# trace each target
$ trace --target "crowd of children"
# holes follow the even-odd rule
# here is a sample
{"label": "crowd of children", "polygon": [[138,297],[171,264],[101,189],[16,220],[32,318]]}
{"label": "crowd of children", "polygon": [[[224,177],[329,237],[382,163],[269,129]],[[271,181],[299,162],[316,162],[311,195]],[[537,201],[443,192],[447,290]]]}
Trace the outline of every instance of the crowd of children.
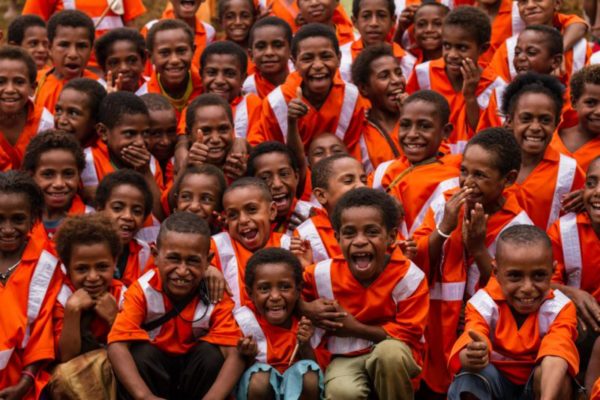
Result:
{"label": "crowd of children", "polygon": [[216,27],[198,17],[202,0],[172,0],[160,18],[140,27],[136,20],[147,11],[141,0],[26,0],[22,13],[11,22],[0,51],[0,400],[41,399],[516,399],[600,399],[600,191],[600,54],[593,42],[600,29],[600,8],[593,1],[582,4],[588,19],[560,12],[560,0],[353,0],[350,14],[335,0],[218,0]]}

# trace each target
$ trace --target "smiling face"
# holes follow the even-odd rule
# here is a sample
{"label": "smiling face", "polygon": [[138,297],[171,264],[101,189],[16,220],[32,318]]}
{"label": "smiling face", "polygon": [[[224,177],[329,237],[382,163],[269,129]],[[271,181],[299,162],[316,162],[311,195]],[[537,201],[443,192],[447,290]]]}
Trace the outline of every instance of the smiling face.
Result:
{"label": "smiling face", "polygon": [[121,90],[125,91],[134,92],[139,88],[144,68],[145,61],[139,53],[134,43],[127,40],[120,40],[115,42],[110,46],[109,51],[104,68],[107,74],[110,70],[116,79],[120,74],[121,78]]}
{"label": "smiling face", "polygon": [[272,76],[288,70],[288,61],[291,55],[290,44],[286,39],[283,28],[276,26],[264,26],[254,30],[253,37],[253,43],[250,44],[250,53],[253,61],[258,71],[264,76]]}
{"label": "smiling face", "polygon": [[64,149],[53,149],[40,154],[36,169],[33,174],[33,179],[43,192],[45,206],[50,211],[60,211],[67,212],[78,189],[80,176],[75,158],[72,152]]}
{"label": "smiling face", "polygon": [[241,88],[246,75],[246,71],[241,71],[241,66],[239,60],[235,55],[229,54],[213,54],[207,57],[201,72],[203,85],[205,89],[206,93],[212,93],[217,94],[222,97],[230,103],[235,99],[241,95]]}
{"label": "smiling face", "polygon": [[76,291],[82,287],[93,299],[100,297],[104,293],[108,291],[111,284],[115,268],[116,261],[111,252],[108,243],[102,242],[91,244],[78,244],[73,246],[71,253],[71,262],[67,269],[69,277]]}
{"label": "smiling face", "polygon": [[337,159],[331,166],[332,173],[328,180],[328,185],[327,189],[321,188],[315,188],[313,192],[318,201],[325,207],[331,216],[338,201],[344,194],[353,189],[362,187],[366,187],[367,180],[367,176],[361,163],[355,159],[348,157]]}
{"label": "smiling face", "polygon": [[246,0],[221,0],[228,2],[224,8],[224,12],[221,18],[221,23],[222,27],[225,32],[227,39],[239,44],[245,44],[250,30],[255,21],[255,13],[250,1]]}
{"label": "smiling face", "polygon": [[311,141],[308,152],[308,162],[311,167],[321,160],[335,154],[347,154],[346,148],[343,142],[335,135],[329,133],[325,133],[318,136]]}
{"label": "smiling face", "polygon": [[194,20],[197,11],[201,5],[203,1],[201,0],[170,0],[173,6],[173,10],[174,14],[177,19],[186,20]]}
{"label": "smiling face", "polygon": [[560,66],[561,59],[561,55],[554,55],[550,54],[549,47],[546,42],[546,38],[543,33],[530,30],[525,30],[519,35],[514,52],[514,57],[513,64],[517,73],[521,74],[531,71],[543,74],[549,74],[555,69]]}
{"label": "smiling face", "polygon": [[370,65],[368,81],[366,85],[360,85],[359,88],[362,95],[370,100],[373,108],[381,109],[392,114],[399,114],[399,109],[398,96],[404,92],[406,82],[399,63],[395,57],[389,56],[384,56],[372,61]]}
{"label": "smiling face", "polygon": [[112,160],[127,167],[128,163],[122,157],[122,151],[129,146],[134,146],[140,148],[145,147],[144,138],[149,130],[150,124],[148,115],[142,114],[123,114],[117,124],[113,127],[109,128],[102,124],[99,124],[98,132],[101,138],[107,145]]}
{"label": "smiling face", "polygon": [[314,98],[325,98],[329,92],[333,84],[333,80],[339,66],[340,60],[340,56],[335,50],[330,40],[324,37],[309,37],[298,43],[297,54],[294,61],[296,69],[302,78],[302,85],[304,96],[309,99]]}
{"label": "smiling face", "polygon": [[49,55],[49,42],[47,36],[47,31],[45,27],[37,26],[30,26],[25,30],[23,40],[20,45],[22,47],[30,53],[35,62],[38,69],[39,70],[46,67]]}
{"label": "smiling face", "polygon": [[560,0],[518,0],[517,4],[520,17],[524,21],[526,26],[537,25],[550,25],[551,27],[555,12],[558,12],[560,8]]}
{"label": "smiling face", "polygon": [[29,100],[29,97],[33,95],[35,88],[35,82],[30,82],[26,65],[23,61],[18,60],[2,59],[0,62],[0,114],[7,115],[14,115],[23,112],[26,105]]}
{"label": "smiling face", "polygon": [[277,218],[286,218],[289,214],[296,196],[296,191],[298,184],[298,173],[293,168],[287,154],[276,152],[271,152],[259,156],[254,159],[255,176],[263,180],[269,188],[274,202],[277,208]]}
{"label": "smiling face", "polygon": [[417,163],[437,155],[440,145],[444,139],[452,129],[451,125],[447,125],[443,126],[440,120],[439,113],[434,104],[420,100],[411,102],[403,106],[399,126],[399,139],[402,150],[407,159],[413,164]]}
{"label": "smiling face", "polygon": [[583,198],[584,206],[589,216],[596,231],[600,231],[598,228],[600,228],[600,162],[596,161],[591,163],[588,168],[583,194]]}
{"label": "smiling face", "polygon": [[145,217],[145,206],[144,195],[140,190],[133,186],[128,184],[121,184],[113,188],[104,208],[99,209],[110,220],[117,231],[123,245],[128,245],[143,225]]}
{"label": "smiling face", "polygon": [[187,83],[188,76],[192,60],[194,49],[190,42],[190,38],[183,29],[171,29],[157,32],[154,38],[154,44],[151,59],[156,71],[160,76],[160,80],[163,87],[173,90],[178,90]]}
{"label": "smiling face", "polygon": [[80,144],[84,145],[88,142],[89,137],[93,135],[95,130],[94,126],[95,124],[90,107],[88,94],[74,89],[68,88],[62,91],[59,96],[55,107],[54,120],[55,128],[62,130],[75,135]]}
{"label": "smiling face", "polygon": [[301,15],[306,23],[316,23],[331,24],[332,18],[339,1],[334,0],[299,0],[297,3]]}
{"label": "smiling face", "polygon": [[433,6],[422,6],[416,13],[414,19],[414,34],[417,47],[423,50],[428,51],[437,50],[442,48],[442,28],[445,15],[441,7]]}
{"label": "smiling face", "polygon": [[144,137],[145,144],[149,152],[161,163],[165,163],[174,156],[175,145],[177,138],[177,117],[173,109],[168,109],[164,110],[149,110],[150,118],[150,128]]}
{"label": "smiling face", "polygon": [[579,123],[581,130],[589,134],[600,136],[600,85],[585,83],[583,92],[581,96],[573,106],[577,112],[579,119]]}
{"label": "smiling face", "polygon": [[271,263],[259,265],[256,269],[253,283],[250,289],[250,297],[257,310],[267,321],[270,325],[289,327],[297,303],[300,297],[300,287],[296,284],[293,270],[290,265],[283,263]]}
{"label": "smiling face", "polygon": [[479,46],[470,33],[461,27],[452,25],[445,25],[442,30],[442,42],[443,56],[445,63],[445,68],[448,76],[453,79],[462,79],[462,75],[460,70],[465,60],[469,59],[477,63],[479,56],[488,48],[485,46]]}
{"label": "smiling face", "polygon": [[83,27],[79,27],[57,26],[55,37],[50,45],[50,56],[55,69],[54,73],[61,79],[69,80],[74,78],[81,77],[88,62],[92,51],[92,43],[90,42],[88,30]]}
{"label": "smiling face", "polygon": [[391,14],[386,0],[361,0],[360,5],[360,10],[357,17],[352,17],[353,22],[360,34],[365,47],[383,43],[386,37],[392,28],[395,21]]}
{"label": "smiling face", "polygon": [[33,217],[31,214],[31,205],[25,194],[21,193],[0,193],[0,253],[7,255],[20,251],[25,245],[30,231],[33,225]]}
{"label": "smiling face", "polygon": [[[195,115],[195,121],[191,128],[193,141],[199,140],[208,146],[207,162],[217,166],[222,166],[233,144],[234,136],[233,126],[227,115],[226,111],[221,106],[215,105],[209,105],[196,108]],[[202,132],[201,136],[198,132],[199,128]]]}
{"label": "smiling face", "polygon": [[176,198],[176,211],[187,211],[197,215],[211,224],[213,218],[212,213],[218,210],[221,196],[219,182],[215,176],[204,174],[188,174],[182,180]]}

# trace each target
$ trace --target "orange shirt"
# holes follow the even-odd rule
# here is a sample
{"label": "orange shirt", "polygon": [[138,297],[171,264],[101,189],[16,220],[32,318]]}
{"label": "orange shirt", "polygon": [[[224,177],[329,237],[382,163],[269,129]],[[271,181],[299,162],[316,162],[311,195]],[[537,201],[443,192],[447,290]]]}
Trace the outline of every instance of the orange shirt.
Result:
{"label": "orange shirt", "polygon": [[[68,82],[64,79],[59,79],[53,74],[54,68],[45,70],[39,71],[37,75],[37,82],[38,86],[34,98],[35,104],[39,106],[44,107],[52,113],[54,113],[56,103],[64,85]],[[83,73],[81,77],[96,80],[99,77],[89,70],[84,69]]]}
{"label": "orange shirt", "polygon": [[359,144],[362,156],[362,162],[366,173],[368,174],[372,172],[381,164],[399,157],[402,153],[398,137],[399,127],[399,121],[391,132],[384,132],[382,128],[374,124],[365,117],[363,123],[362,135],[359,140]]}
{"label": "orange shirt", "polygon": [[[67,216],[86,214],[96,212],[93,208],[83,203],[82,199],[79,195],[75,195],[72,201],[71,206],[67,212]],[[32,230],[32,234],[37,238],[45,238],[51,240],[58,227],[49,232],[41,221],[34,225]],[[50,243],[54,246],[54,241]]]}
{"label": "orange shirt", "polygon": [[550,289],[537,312],[529,314],[521,326],[517,325],[509,304],[498,281],[492,276],[487,286],[476,293],[468,302],[465,312],[466,325],[464,333],[460,336],[452,349],[449,363],[449,367],[454,374],[460,370],[459,352],[471,341],[468,331],[475,331],[485,337],[490,353],[490,362],[507,378],[516,385],[525,385],[534,369],[546,355],[559,357],[568,363],[569,374],[574,377],[579,371],[579,358],[575,342],[577,334],[577,322],[575,305],[560,291]]}
{"label": "orange shirt", "polygon": [[166,313],[173,307],[173,303],[163,289],[163,285],[157,268],[152,268],[130,287],[127,291],[121,312],[119,312],[108,336],[108,343],[140,341],[148,341],[165,353],[173,355],[179,355],[187,353],[200,340],[220,346],[235,346],[240,336],[240,332],[232,316],[233,304],[229,296],[225,293],[223,299],[216,304],[206,304],[201,301],[200,296],[195,297],[180,313],[178,317],[173,318],[153,330],[148,332],[142,328],[143,324],[156,320]]}
{"label": "orange shirt", "polygon": [[121,275],[116,277],[127,286],[131,286],[139,277],[143,275],[148,268],[151,257],[151,253],[150,246],[145,242],[139,239],[134,239],[129,242],[128,247],[129,252],[124,270],[115,273]]}
{"label": "orange shirt", "polygon": [[192,91],[189,97],[183,106],[178,106],[168,94],[162,91],[159,81],[158,74],[153,69],[150,79],[147,83],[147,87],[148,93],[155,93],[163,95],[171,104],[175,110],[179,122],[182,115],[182,111],[189,103],[203,92],[203,89],[200,75],[198,69],[192,66],[190,70],[190,73],[192,81]]}
{"label": "orange shirt", "polygon": [[[364,45],[362,39],[359,39],[341,46],[340,49],[341,54],[340,73],[343,79],[348,82],[352,82],[351,69],[353,62],[360,53],[364,49]],[[416,58],[411,54],[404,50],[401,46],[396,43],[391,43],[394,56],[397,58],[401,66],[403,75],[408,78],[410,75],[416,63]]]}
{"label": "orange shirt", "polygon": [[247,94],[252,93],[257,95],[262,100],[277,87],[261,75],[259,71],[256,72],[248,76],[244,81],[242,89],[243,93]]}
{"label": "orange shirt", "polygon": [[587,171],[588,168],[592,160],[596,158],[600,153],[600,136],[589,141],[574,152],[569,151],[562,141],[559,133],[554,135],[550,144],[555,149],[562,154],[572,157],[577,161],[578,165],[583,171]]}
{"label": "orange shirt", "polygon": [[594,384],[593,388],[592,389],[592,393],[590,397],[590,400],[599,400],[600,398],[600,379],[598,379]]}
{"label": "orange shirt", "polygon": [[327,259],[342,255],[341,249],[335,236],[335,232],[332,226],[326,210],[322,209],[312,208],[315,215],[306,220],[295,229],[293,235],[295,237],[300,237],[301,239],[310,241],[313,255],[313,262],[317,263]]}

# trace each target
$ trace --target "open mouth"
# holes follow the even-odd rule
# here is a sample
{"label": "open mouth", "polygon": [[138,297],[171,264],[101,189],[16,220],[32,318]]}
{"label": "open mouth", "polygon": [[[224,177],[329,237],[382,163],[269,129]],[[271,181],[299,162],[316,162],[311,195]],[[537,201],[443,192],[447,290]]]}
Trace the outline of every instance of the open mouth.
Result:
{"label": "open mouth", "polygon": [[593,201],[588,202],[590,211],[596,214],[600,213],[600,200],[593,200]]}
{"label": "open mouth", "polygon": [[403,151],[406,153],[410,153],[415,154],[413,153],[419,152],[426,148],[426,144],[416,143],[402,143]]}
{"label": "open mouth", "polygon": [[51,193],[47,193],[49,200],[56,202],[61,202],[66,200],[70,193],[71,192],[55,192]]}
{"label": "open mouth", "polygon": [[258,235],[258,229],[250,228],[246,229],[244,229],[239,232],[240,237],[247,242],[252,242],[256,240]]}
{"label": "open mouth", "polygon": [[190,285],[191,284],[191,280],[182,278],[170,278],[170,282],[173,286],[178,287],[186,287]]}
{"label": "open mouth", "polygon": [[134,227],[129,225],[120,225],[118,228],[121,238],[131,240],[133,237],[135,233]]}
{"label": "open mouth", "polygon": [[283,305],[279,306],[272,306],[268,307],[266,311],[269,316],[270,317],[275,319],[276,318],[280,318],[285,316],[286,311],[286,307]]}
{"label": "open mouth", "polygon": [[64,68],[68,71],[72,73],[76,73],[80,71],[81,70],[81,66],[79,64],[73,63],[68,63],[64,65]]}
{"label": "open mouth", "polygon": [[351,258],[355,266],[358,270],[363,271],[368,270],[370,267],[374,258],[373,254],[368,252],[359,252],[351,255]]}
{"label": "open mouth", "polygon": [[523,139],[524,142],[528,142],[534,144],[543,144],[545,140],[545,137],[526,136],[524,136]]}
{"label": "open mouth", "polygon": [[192,12],[194,11],[196,6],[196,2],[193,0],[182,0],[180,3],[181,10],[184,11],[188,12]]}
{"label": "open mouth", "polygon": [[282,194],[277,194],[272,196],[272,198],[276,205],[277,209],[282,211],[286,211],[289,209],[289,205],[290,203],[288,194],[284,193]]}

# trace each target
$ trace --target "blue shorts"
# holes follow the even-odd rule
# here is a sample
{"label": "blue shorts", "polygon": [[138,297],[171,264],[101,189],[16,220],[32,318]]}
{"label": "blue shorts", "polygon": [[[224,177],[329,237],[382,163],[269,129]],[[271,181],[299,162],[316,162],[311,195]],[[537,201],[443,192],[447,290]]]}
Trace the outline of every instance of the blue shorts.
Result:
{"label": "blue shorts", "polygon": [[246,370],[239,381],[237,391],[237,400],[247,399],[248,388],[252,375],[257,372],[270,372],[270,384],[275,394],[275,400],[298,400],[302,392],[303,382],[303,376],[310,371],[314,371],[318,373],[319,377],[319,387],[321,395],[324,393],[324,379],[323,374],[318,364],[311,360],[300,360],[292,365],[282,374],[273,367],[264,363],[256,363]]}
{"label": "blue shorts", "polygon": [[533,385],[533,381],[534,369],[531,373],[525,385],[516,385],[499,372],[493,364],[487,364],[489,365],[477,373],[470,372],[462,370],[456,375],[448,391],[448,400],[461,400],[461,393],[468,393],[472,394],[481,400],[505,399],[534,400]]}

